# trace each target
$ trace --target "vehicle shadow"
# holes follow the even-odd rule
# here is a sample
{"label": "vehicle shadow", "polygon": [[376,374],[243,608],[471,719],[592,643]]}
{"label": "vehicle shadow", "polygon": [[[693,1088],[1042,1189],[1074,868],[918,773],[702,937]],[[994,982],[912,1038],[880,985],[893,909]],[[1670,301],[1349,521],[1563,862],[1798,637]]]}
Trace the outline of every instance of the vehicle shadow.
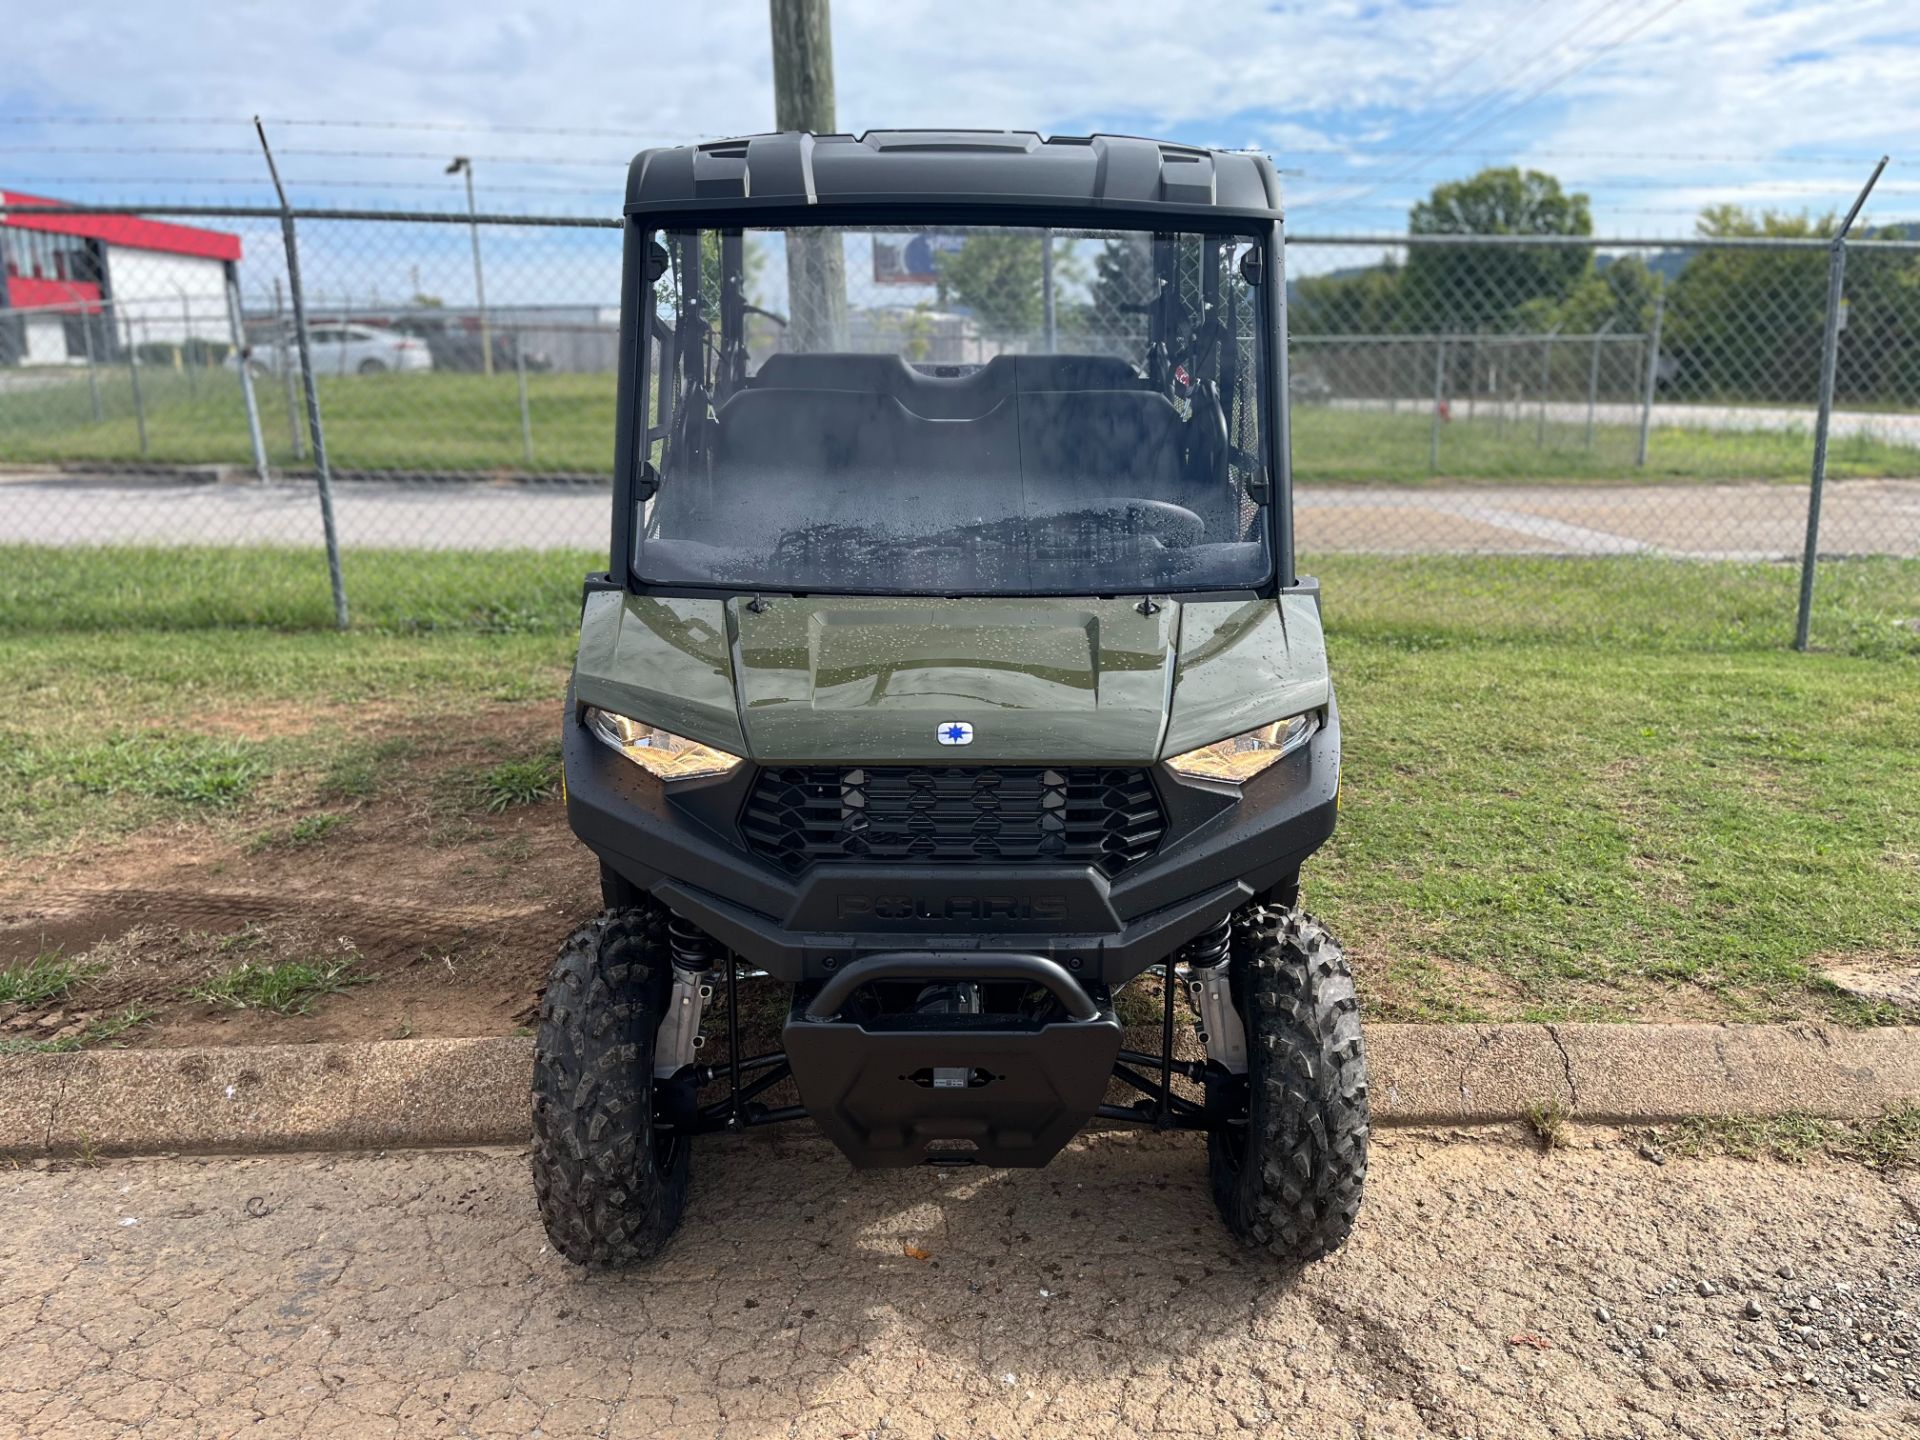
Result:
{"label": "vehicle shadow", "polygon": [[[718,1389],[754,1404],[762,1387],[827,1396],[883,1389],[889,1365],[938,1370],[942,1390],[959,1386],[997,1404],[1058,1389],[1120,1386],[1142,1371],[1206,1384],[1210,1350],[1342,1322],[1325,1304],[1295,1301],[1304,1278],[1341,1260],[1300,1271],[1241,1245],[1223,1229],[1208,1188],[1203,1138],[1108,1130],[1084,1136],[1043,1170],[927,1169],[856,1172],[831,1146],[811,1135],[755,1135],[701,1146],[685,1228],[655,1262],[625,1272],[578,1273],[579,1314],[619,1328],[639,1304],[654,1334],[673,1337],[652,1359],[699,1394]],[[704,1349],[682,1356],[679,1339],[712,1336],[726,1355],[717,1376]]]}

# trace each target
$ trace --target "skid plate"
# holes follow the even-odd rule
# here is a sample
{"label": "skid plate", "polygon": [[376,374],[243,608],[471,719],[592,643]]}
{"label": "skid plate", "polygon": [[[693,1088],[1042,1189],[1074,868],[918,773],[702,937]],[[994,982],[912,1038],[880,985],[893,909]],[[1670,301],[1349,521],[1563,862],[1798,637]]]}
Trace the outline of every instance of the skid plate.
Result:
{"label": "skid plate", "polygon": [[805,1107],[822,1129],[856,1165],[868,1168],[972,1162],[1011,1167],[1043,1166],[1086,1124],[1104,1097],[1122,1039],[1122,1028],[1108,1005],[1099,1005],[1095,1016],[1020,1028],[952,1024],[938,1027],[872,1028],[848,1020],[809,1020],[798,1003],[783,1031],[784,1047]]}

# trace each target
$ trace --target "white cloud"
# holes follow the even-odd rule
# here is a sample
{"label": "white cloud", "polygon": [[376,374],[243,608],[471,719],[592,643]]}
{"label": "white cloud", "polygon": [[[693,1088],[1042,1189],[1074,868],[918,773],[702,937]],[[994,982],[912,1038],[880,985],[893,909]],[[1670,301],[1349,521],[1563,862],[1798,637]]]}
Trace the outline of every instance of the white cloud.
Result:
{"label": "white cloud", "polygon": [[[1702,195],[1779,179],[1844,181],[1832,195],[1795,191],[1815,210],[1843,201],[1854,180],[1839,166],[1794,169],[1771,156],[1920,150],[1920,36],[1893,33],[1899,18],[1884,0],[1688,0],[1612,53],[1452,153],[1419,165],[1418,151],[1461,135],[1658,8],[1658,0],[1625,0],[1609,12],[1519,0],[1332,0],[1253,7],[1221,0],[1062,0],[1046,6],[997,0],[839,0],[834,12],[840,126],[846,129],[924,124],[1148,131],[1211,144],[1270,146],[1282,166],[1309,172],[1289,185],[1301,197],[1365,194],[1354,208],[1301,211],[1302,223],[1395,229],[1408,201],[1435,180],[1473,168],[1482,150],[1540,165],[1595,193],[1600,216],[1670,216],[1675,231]],[[625,155],[649,143],[770,128],[772,107],[767,16],[762,0],[691,6],[599,0],[540,6],[447,0],[150,4],[150,0],[102,0],[85,8],[40,5],[12,18],[0,107],[11,113],[236,117],[223,127],[7,126],[4,143],[247,146],[246,115],[469,125],[477,132],[276,128],[281,147],[420,151],[391,158],[288,156],[286,169],[310,200],[349,204],[379,186],[438,202],[458,197],[439,152],[487,154],[481,182],[497,209],[612,208]],[[211,193],[246,199],[262,178],[251,156],[0,155],[0,175],[126,177],[113,195],[209,198],[188,180],[227,179]],[[561,138],[500,131],[521,126],[582,127],[605,133]],[[595,164],[508,163],[510,156],[575,158]],[[1659,157],[1698,155],[1752,156],[1731,162]]]}

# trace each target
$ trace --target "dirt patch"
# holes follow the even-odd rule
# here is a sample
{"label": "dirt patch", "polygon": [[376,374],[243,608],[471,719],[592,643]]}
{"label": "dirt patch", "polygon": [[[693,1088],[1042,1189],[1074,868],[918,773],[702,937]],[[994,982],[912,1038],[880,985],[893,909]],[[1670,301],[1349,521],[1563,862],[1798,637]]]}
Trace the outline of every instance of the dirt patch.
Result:
{"label": "dirt patch", "polygon": [[[47,1036],[46,1015],[63,1011],[59,1028],[133,1008],[153,1014],[117,1042],[177,1046],[507,1034],[529,1021],[553,953],[567,932],[598,909],[597,869],[568,831],[562,806],[551,800],[490,814],[472,778],[504,755],[532,753],[552,741],[551,705],[499,705],[468,715],[457,732],[389,730],[397,759],[380,767],[370,796],[319,795],[311,807],[241,824],[163,826],[77,853],[37,859],[0,881],[0,967],[55,953],[83,973],[67,996],[0,1019],[0,1035]],[[193,1001],[186,992],[229,967],[344,958],[360,983],[314,1000],[306,1014],[284,1015]],[[325,826],[299,822],[324,815]]]}
{"label": "dirt patch", "polygon": [[1836,988],[1859,999],[1889,1005],[1906,1012],[1920,1012],[1920,953],[1857,957],[1814,962],[1817,974]]}

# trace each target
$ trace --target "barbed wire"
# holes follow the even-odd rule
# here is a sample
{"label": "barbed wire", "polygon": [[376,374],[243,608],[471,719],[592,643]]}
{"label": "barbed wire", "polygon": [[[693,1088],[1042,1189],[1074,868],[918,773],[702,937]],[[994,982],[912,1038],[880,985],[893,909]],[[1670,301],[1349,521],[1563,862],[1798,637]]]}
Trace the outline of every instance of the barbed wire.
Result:
{"label": "barbed wire", "polygon": [[[1594,160],[1793,165],[1871,165],[1878,156],[1864,154],[1803,154],[1701,150],[1621,150],[1587,147],[1538,149],[1518,146],[1495,149],[1450,149],[1446,153],[1461,159],[1506,160]],[[272,117],[266,123],[286,126],[456,133],[534,134],[561,137],[602,137],[634,142],[685,144],[730,137],[706,134],[654,132],[620,127],[539,126],[437,121],[364,120]],[[141,116],[77,116],[20,114],[0,116],[0,125],[135,126],[206,126],[251,125],[249,117]],[[1320,154],[1342,156],[1417,156],[1431,153],[1428,148],[1408,145],[1346,144],[1330,141],[1275,142],[1262,149],[1276,158],[1288,154]],[[488,155],[489,159],[518,158]]]}

